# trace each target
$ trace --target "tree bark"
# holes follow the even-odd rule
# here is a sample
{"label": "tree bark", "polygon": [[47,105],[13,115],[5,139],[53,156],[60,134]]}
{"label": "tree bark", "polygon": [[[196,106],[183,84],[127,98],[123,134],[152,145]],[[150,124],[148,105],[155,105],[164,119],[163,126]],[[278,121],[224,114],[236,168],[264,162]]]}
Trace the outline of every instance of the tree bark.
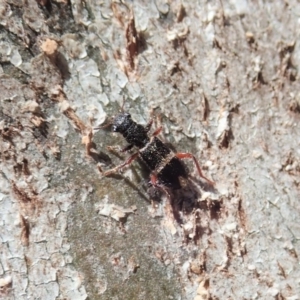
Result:
{"label": "tree bark", "polygon": [[[300,299],[299,239],[300,135],[299,42],[299,4],[295,1],[132,1],[0,0],[0,154],[0,223],[0,298],[11,299]],[[190,178],[181,181],[183,189],[161,193],[151,187],[147,168],[138,160],[119,173],[105,178],[101,173],[121,163],[132,154],[109,151],[107,146],[126,147],[124,137],[111,133],[108,125],[120,110],[129,112],[137,123],[144,125],[153,117],[152,132],[163,126],[159,138],[175,151],[193,153],[198,160],[204,175],[215,182],[214,187],[199,177],[193,161],[186,161]],[[94,128],[106,124],[101,130]]]}

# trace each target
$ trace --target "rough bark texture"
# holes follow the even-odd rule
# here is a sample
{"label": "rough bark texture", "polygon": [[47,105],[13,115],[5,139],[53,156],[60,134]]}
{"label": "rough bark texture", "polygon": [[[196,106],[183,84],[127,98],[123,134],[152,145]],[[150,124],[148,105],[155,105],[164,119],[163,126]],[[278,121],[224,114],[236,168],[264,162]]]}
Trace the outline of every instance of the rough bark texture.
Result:
{"label": "rough bark texture", "polygon": [[[300,61],[299,28],[300,7],[298,1],[134,1],[0,0],[0,165],[0,298],[13,299],[300,299],[299,255],[300,251],[299,200],[300,178],[300,103],[299,70]],[[161,201],[151,203],[151,194],[147,193],[148,171],[137,160],[120,175],[102,178],[100,172],[120,163],[128,154],[116,155],[107,149],[108,145],[125,145],[121,136],[112,134],[106,129],[96,131],[92,128],[107,123],[123,104],[138,124],[146,124],[151,115],[156,116],[154,129],[163,124],[161,139],[172,144],[176,150],[195,154],[206,176],[217,182],[214,188],[200,179],[192,162],[186,162],[191,176],[182,189],[172,193],[171,200],[160,194]]]}

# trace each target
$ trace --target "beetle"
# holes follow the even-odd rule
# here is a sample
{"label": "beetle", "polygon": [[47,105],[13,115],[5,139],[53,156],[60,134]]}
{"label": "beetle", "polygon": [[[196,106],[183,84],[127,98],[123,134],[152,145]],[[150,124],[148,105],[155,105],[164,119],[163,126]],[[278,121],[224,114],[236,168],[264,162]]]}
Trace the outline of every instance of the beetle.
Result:
{"label": "beetle", "polygon": [[128,145],[120,151],[125,152],[135,147],[137,151],[129,157],[121,164],[107,171],[103,172],[103,176],[108,176],[129,165],[139,156],[145,164],[146,164],[151,172],[150,179],[151,186],[162,189],[169,197],[168,189],[174,190],[181,189],[180,178],[187,178],[188,174],[184,165],[181,160],[187,158],[192,159],[194,162],[200,177],[206,180],[211,185],[216,184],[203,175],[199,164],[195,156],[191,153],[183,152],[175,153],[162,141],[157,137],[163,128],[161,126],[150,135],[149,134],[153,121],[152,118],[146,126],[141,125],[132,120],[131,115],[126,112],[120,112],[114,119],[112,123],[112,131],[122,134],[128,144]]}

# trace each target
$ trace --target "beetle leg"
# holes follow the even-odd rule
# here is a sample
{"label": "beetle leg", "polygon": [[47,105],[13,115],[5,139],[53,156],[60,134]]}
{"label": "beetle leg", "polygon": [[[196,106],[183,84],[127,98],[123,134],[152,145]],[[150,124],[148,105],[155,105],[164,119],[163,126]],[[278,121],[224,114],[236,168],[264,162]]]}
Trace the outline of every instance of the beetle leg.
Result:
{"label": "beetle leg", "polygon": [[128,145],[121,149],[120,152],[123,152],[121,153],[126,152],[132,149],[134,145],[130,144],[128,144]]}
{"label": "beetle leg", "polygon": [[[148,133],[149,132],[153,123],[153,117],[151,117],[151,118],[145,127],[145,129]],[[157,136],[162,130],[162,126],[161,126],[155,130],[151,135],[152,136]],[[152,109],[151,116],[153,116],[153,111]],[[160,122],[159,122],[161,125],[161,119],[160,117]]]}
{"label": "beetle leg", "polygon": [[145,129],[148,133],[149,132],[153,123],[153,119],[151,118],[145,127]]}
{"label": "beetle leg", "polygon": [[188,158],[192,158],[195,164],[198,171],[200,177],[204,178],[210,185],[215,185],[215,182],[214,182],[210,180],[206,177],[204,176],[202,172],[199,164],[196,158],[193,154],[189,153],[177,153],[175,154],[177,158],[181,159]]}
{"label": "beetle leg", "polygon": [[133,145],[131,144],[129,144],[123,148],[121,148],[118,146],[107,146],[107,149],[112,152],[122,152],[120,153],[126,152],[133,148]]}
{"label": "beetle leg", "polygon": [[162,127],[160,127],[156,129],[152,134],[152,136],[158,136],[156,135],[160,134],[161,130],[162,132]]}
{"label": "beetle leg", "polygon": [[121,169],[129,165],[138,157],[139,153],[137,153],[139,152],[135,153],[128,158],[125,162],[109,170],[108,170],[103,173],[103,176],[108,176],[114,173],[115,173]]}
{"label": "beetle leg", "polygon": [[[162,130],[162,126],[161,126],[155,130],[151,135],[152,136],[157,136]],[[153,123],[153,119],[151,119],[145,127],[146,131],[148,132],[150,129]]]}
{"label": "beetle leg", "polygon": [[162,127],[160,127],[156,129],[152,134],[152,136],[156,136],[160,134],[162,130]]}
{"label": "beetle leg", "polygon": [[159,184],[157,176],[152,172],[150,175],[150,183],[156,188],[158,188],[162,190],[167,196],[169,200],[171,200],[171,196],[169,192],[163,185]]}

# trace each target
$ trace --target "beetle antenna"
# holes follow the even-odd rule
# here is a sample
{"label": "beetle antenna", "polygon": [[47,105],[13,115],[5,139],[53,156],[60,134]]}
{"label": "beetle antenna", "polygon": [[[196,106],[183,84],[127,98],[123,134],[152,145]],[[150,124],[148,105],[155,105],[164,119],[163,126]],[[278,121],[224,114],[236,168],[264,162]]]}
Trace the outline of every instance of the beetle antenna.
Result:
{"label": "beetle antenna", "polygon": [[123,113],[124,113],[125,100],[125,96],[123,94],[123,99],[122,104],[120,108],[120,112]]}
{"label": "beetle antenna", "polygon": [[113,121],[114,117],[110,117],[112,118],[109,118],[109,122],[101,126],[95,127],[92,129],[95,130],[103,129],[107,128],[113,124]]}

